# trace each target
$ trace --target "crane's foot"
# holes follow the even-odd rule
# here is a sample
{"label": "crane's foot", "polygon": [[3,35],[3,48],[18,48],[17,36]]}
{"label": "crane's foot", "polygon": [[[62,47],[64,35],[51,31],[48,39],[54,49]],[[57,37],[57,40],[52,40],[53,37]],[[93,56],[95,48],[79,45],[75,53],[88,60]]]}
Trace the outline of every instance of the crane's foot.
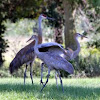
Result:
{"label": "crane's foot", "polygon": [[33,86],[33,82],[32,80],[32,84]]}
{"label": "crane's foot", "polygon": [[41,93],[44,88],[46,84],[44,85],[43,86],[40,91]]}
{"label": "crane's foot", "polygon": [[64,93],[64,88],[62,88],[62,92]]}
{"label": "crane's foot", "polygon": [[49,73],[46,77],[48,78],[50,76]]}
{"label": "crane's foot", "polygon": [[40,81],[40,86],[42,84],[43,86],[43,81],[41,79]]}
{"label": "crane's foot", "polygon": [[47,75],[47,79],[45,83],[44,85],[43,83],[43,86],[40,92],[42,92],[42,91],[48,82],[48,81],[50,74]]}

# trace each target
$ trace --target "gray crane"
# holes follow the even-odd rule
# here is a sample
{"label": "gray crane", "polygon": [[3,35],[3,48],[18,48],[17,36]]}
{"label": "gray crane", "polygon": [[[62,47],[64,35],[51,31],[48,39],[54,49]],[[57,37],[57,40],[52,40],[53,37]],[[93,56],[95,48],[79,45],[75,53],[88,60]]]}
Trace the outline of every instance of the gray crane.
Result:
{"label": "gray crane", "polygon": [[[56,70],[57,74],[58,73],[60,80],[62,88],[63,92],[64,91],[61,77],[59,71],[59,70],[63,70],[71,74],[75,73],[74,72],[74,70],[73,65],[64,58],[57,54],[53,52],[41,52],[39,51],[38,38],[36,35],[34,35],[27,41],[34,39],[35,40],[34,51],[38,58],[42,60],[44,64],[46,64],[48,68],[48,72],[47,79],[41,90],[41,92],[46,85],[48,81],[50,75],[50,71],[52,70]],[[56,45],[55,46],[60,48],[61,51],[65,53],[65,51],[62,46],[56,43]],[[40,44],[41,47],[43,44]]]}
{"label": "gray crane", "polygon": [[[26,64],[26,68],[24,74],[24,85],[25,83],[26,73],[28,65],[30,65],[30,76],[32,81],[32,85],[33,83],[32,68],[33,63],[36,57],[36,56],[33,51],[29,53],[26,52],[31,49],[33,46],[34,48],[35,41],[32,41],[31,43],[27,45],[18,52],[15,57],[11,62],[9,68],[11,74],[16,70],[17,70],[24,64]],[[38,19],[38,23],[39,25],[38,30],[38,34],[39,44],[42,43],[42,32],[41,23],[43,19],[48,19],[53,20],[55,19],[45,16],[47,15],[41,14]]]}

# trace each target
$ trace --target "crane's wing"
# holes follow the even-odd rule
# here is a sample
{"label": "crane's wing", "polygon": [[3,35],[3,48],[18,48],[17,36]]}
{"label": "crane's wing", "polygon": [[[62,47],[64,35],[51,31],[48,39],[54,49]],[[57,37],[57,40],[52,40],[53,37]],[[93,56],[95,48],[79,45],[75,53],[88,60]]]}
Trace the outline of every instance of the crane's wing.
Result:
{"label": "crane's wing", "polygon": [[39,44],[38,47],[40,52],[47,52],[48,51],[53,53],[54,54],[59,55],[63,57],[65,57],[66,53],[67,55],[67,50],[63,48],[63,46],[62,45],[55,42],[51,42],[47,43]]}
{"label": "crane's wing", "polygon": [[42,48],[49,47],[47,48],[52,47],[58,47],[63,48],[63,46],[62,45],[55,42],[50,42],[48,43],[43,43],[38,45],[38,48]]}
{"label": "crane's wing", "polygon": [[[48,43],[43,43],[38,45],[38,48],[40,52],[46,52],[50,49],[59,48],[63,51],[65,52],[65,51],[62,45],[55,42],[50,42]],[[27,51],[26,54],[30,53],[34,51],[34,47],[33,47]]]}

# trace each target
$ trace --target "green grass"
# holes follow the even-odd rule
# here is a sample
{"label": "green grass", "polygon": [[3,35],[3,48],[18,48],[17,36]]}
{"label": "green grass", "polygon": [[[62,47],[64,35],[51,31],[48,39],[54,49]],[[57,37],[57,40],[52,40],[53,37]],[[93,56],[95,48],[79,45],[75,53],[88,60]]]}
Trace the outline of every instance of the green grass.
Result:
{"label": "green grass", "polygon": [[[1,78],[0,81],[0,100],[100,100],[100,78],[96,78],[88,79],[89,78],[82,79],[63,79],[64,90],[64,94],[61,89],[60,83],[59,82],[58,89],[56,87],[55,79],[49,79],[49,81],[47,85],[41,93],[40,90],[42,86],[41,84],[40,86],[40,79],[38,78],[34,78],[34,85],[31,84],[31,80],[29,79],[26,80],[26,84],[24,87],[23,83],[23,79],[19,78]],[[45,82],[45,79],[44,80]]]}

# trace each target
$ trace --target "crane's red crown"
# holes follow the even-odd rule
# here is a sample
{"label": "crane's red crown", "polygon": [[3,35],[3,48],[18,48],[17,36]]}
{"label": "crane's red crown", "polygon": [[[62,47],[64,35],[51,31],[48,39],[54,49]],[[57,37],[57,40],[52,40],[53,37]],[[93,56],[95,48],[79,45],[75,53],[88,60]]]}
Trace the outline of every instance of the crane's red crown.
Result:
{"label": "crane's red crown", "polygon": [[47,17],[45,14],[42,14],[42,16]]}

